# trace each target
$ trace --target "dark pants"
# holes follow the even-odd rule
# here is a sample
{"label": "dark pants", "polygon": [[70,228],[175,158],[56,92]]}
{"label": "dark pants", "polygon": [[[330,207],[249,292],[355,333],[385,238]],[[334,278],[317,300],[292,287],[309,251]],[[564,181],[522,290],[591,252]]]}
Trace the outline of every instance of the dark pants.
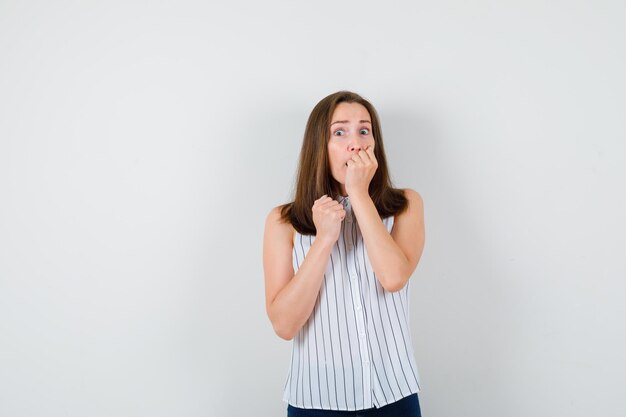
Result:
{"label": "dark pants", "polygon": [[413,394],[398,401],[379,408],[372,408],[364,410],[352,411],[340,411],[312,409],[302,409],[288,405],[288,417],[421,417],[421,413],[418,396],[417,394]]}

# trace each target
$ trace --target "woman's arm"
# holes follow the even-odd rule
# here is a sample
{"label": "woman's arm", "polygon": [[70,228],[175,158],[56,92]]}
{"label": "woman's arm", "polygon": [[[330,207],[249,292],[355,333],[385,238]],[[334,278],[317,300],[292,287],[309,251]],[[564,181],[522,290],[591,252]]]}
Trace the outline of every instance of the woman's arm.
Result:
{"label": "woman's arm", "polygon": [[380,218],[368,191],[369,184],[378,166],[374,151],[374,146],[371,146],[352,155],[352,159],[347,162],[348,167],[345,186],[360,228],[371,264],[378,279],[383,287],[388,291],[397,291],[403,288],[415,269],[423,251],[424,239],[423,201],[418,193],[409,189],[405,190],[405,195],[408,200],[408,209],[396,217],[391,234],[386,229]]}
{"label": "woman's arm", "polygon": [[349,197],[362,234],[369,259],[378,279],[383,287],[388,291],[397,291],[403,288],[418,264],[422,254],[425,240],[423,206],[422,198],[415,190],[406,189],[405,194],[408,200],[408,209],[396,217],[391,235],[386,229],[382,222],[373,202],[368,193],[354,193]]}
{"label": "woman's arm", "polygon": [[294,230],[291,224],[282,221],[279,207],[273,209],[266,218],[263,251],[263,258],[265,278],[266,310],[269,318],[277,335],[286,340],[292,339],[307,321],[315,305],[333,245],[338,238],[342,220],[345,215],[342,205],[328,197],[322,197],[313,205],[313,215],[318,234],[295,275],[292,264],[292,257]]}

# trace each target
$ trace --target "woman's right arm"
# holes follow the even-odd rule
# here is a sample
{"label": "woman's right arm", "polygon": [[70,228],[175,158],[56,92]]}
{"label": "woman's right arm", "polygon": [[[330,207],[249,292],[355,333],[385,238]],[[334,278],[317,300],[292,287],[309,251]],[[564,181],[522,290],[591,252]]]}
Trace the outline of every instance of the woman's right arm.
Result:
{"label": "woman's right arm", "polygon": [[333,245],[338,238],[342,220],[346,216],[341,204],[327,197],[322,197],[313,205],[313,215],[318,233],[306,256],[295,275],[292,264],[292,255],[294,230],[291,224],[282,221],[279,207],[273,209],[266,218],[263,248],[263,259],[265,278],[266,310],[277,336],[290,341],[307,321],[315,305]]}

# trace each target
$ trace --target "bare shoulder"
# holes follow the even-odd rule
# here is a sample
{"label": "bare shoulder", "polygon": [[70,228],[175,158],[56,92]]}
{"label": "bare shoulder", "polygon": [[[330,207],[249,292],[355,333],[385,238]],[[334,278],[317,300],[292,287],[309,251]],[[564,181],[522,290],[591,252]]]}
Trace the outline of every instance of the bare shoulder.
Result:
{"label": "bare shoulder", "polygon": [[295,230],[291,224],[283,219],[281,214],[281,210],[283,206],[277,206],[270,210],[267,216],[265,223],[265,234],[271,236],[272,239],[289,240],[291,241]]}
{"label": "bare shoulder", "polygon": [[402,190],[408,201],[407,208],[398,215],[396,217],[392,231],[392,236],[397,239],[401,234],[418,235],[423,234],[424,222],[424,213],[423,200],[421,196],[416,190],[406,188]]}
{"label": "bare shoulder", "polygon": [[414,207],[419,206],[423,206],[423,200],[420,194],[416,191],[412,189],[408,188],[402,190],[405,196],[409,202],[409,206],[410,205]]}
{"label": "bare shoulder", "polygon": [[281,221],[281,210],[282,206],[277,206],[273,208],[272,208],[268,214],[266,220],[266,224],[271,223],[277,223]]}
{"label": "bare shoulder", "polygon": [[419,193],[412,189],[408,188],[402,190],[404,194],[408,201],[408,206],[406,210],[399,217],[416,217],[420,218],[423,217],[424,205],[423,199]]}
{"label": "bare shoulder", "polygon": [[415,268],[420,258],[423,250],[425,239],[424,220],[423,201],[421,196],[417,191],[410,189],[404,189],[403,192],[408,201],[408,205],[407,209],[397,216],[391,235],[409,260],[412,272]]}

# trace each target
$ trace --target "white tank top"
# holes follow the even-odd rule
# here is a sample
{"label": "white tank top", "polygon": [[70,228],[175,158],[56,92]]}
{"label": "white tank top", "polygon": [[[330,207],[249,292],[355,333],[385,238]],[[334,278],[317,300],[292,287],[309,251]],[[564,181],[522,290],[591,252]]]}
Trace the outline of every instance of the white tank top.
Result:
{"label": "white tank top", "polygon": [[[359,410],[383,406],[420,391],[418,372],[413,353],[409,323],[409,282],[400,291],[392,293],[385,290],[376,278],[365,249],[363,239],[348,198],[338,197],[346,211],[339,238],[332,250],[315,306],[308,320],[294,338],[289,371],[282,399],[294,407],[333,410]],[[292,256],[294,272],[298,270],[316,237],[295,232]],[[382,220],[388,231],[392,231],[394,216]]]}

